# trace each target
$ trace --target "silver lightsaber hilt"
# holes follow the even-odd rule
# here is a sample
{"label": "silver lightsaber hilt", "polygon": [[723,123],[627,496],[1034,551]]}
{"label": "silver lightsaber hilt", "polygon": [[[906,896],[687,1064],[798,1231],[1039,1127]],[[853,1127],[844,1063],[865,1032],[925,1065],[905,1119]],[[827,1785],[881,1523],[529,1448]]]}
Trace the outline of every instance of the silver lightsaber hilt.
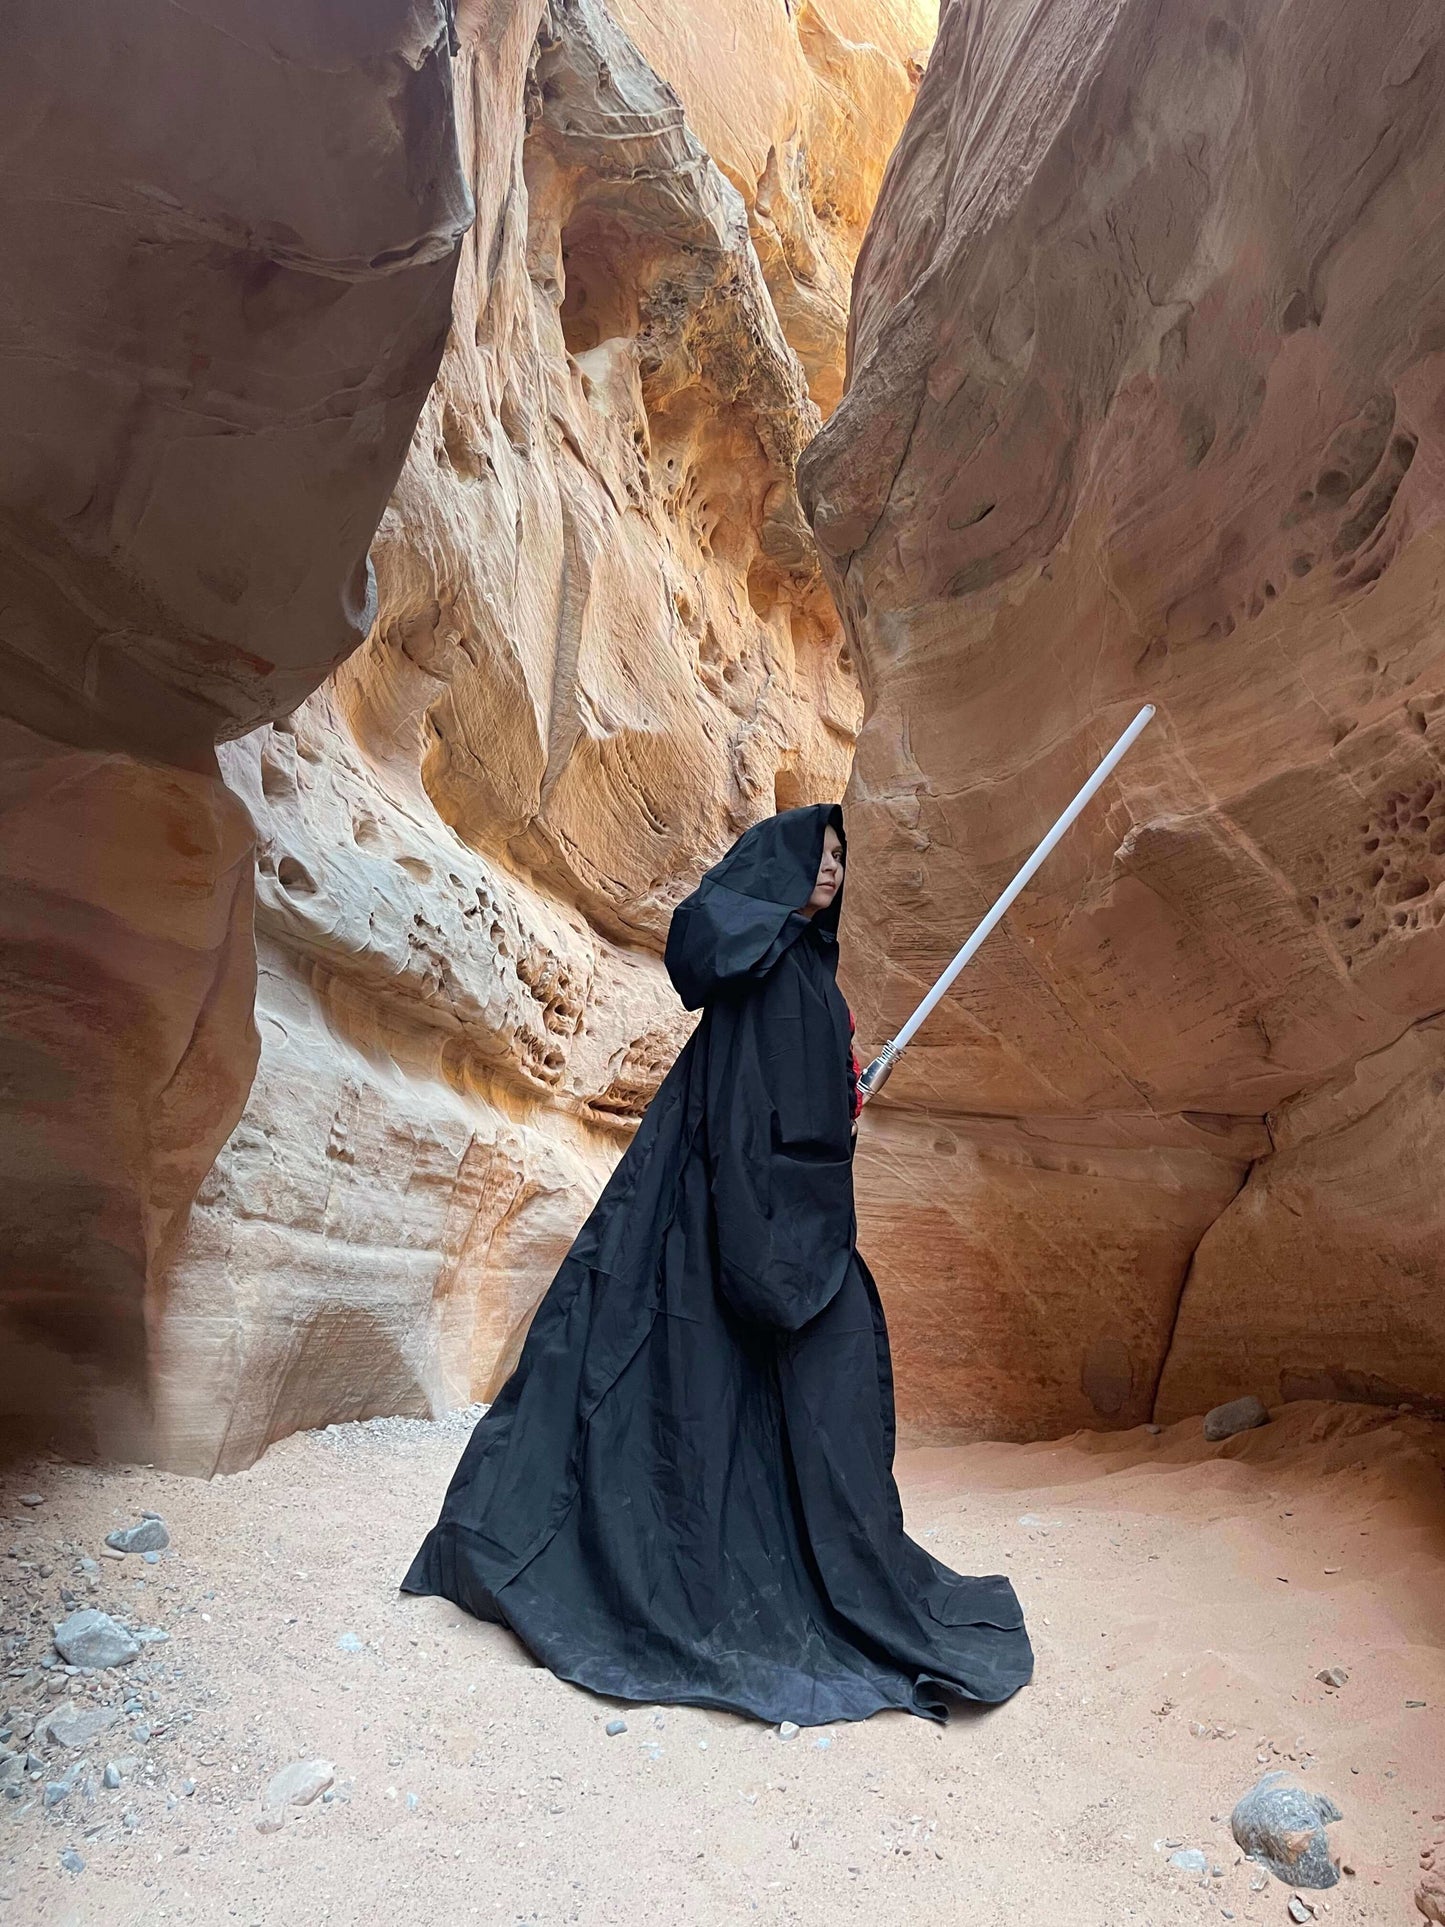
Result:
{"label": "silver lightsaber hilt", "polygon": [[902,1049],[891,1040],[859,1075],[859,1088],[865,1102],[885,1084],[895,1064],[902,1055]]}

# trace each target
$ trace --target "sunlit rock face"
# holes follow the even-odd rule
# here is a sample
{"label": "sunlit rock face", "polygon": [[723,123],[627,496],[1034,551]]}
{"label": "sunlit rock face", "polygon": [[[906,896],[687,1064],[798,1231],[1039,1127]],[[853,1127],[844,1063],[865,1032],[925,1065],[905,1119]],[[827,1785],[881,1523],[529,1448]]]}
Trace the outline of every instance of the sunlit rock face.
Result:
{"label": "sunlit rock face", "polygon": [[937,24],[937,0],[711,0],[705,5],[678,5],[672,0],[613,0],[612,12],[659,75],[677,89],[700,140],[747,205],[750,233],[784,334],[803,362],[812,396],[826,415],[842,392],[852,270],[890,153],[907,117]]}
{"label": "sunlit rock face", "polygon": [[[689,1029],[659,959],[671,908],[744,827],[776,808],[843,794],[862,703],[793,479],[843,348],[841,293],[883,157],[880,134],[848,156],[841,117],[885,95],[895,133],[917,80],[902,39],[867,40],[867,9],[776,9],[792,59],[755,123],[748,55],[719,73],[704,30],[575,0],[544,9],[460,9],[457,90],[462,152],[476,203],[443,364],[373,550],[381,606],[368,640],[294,716],[225,750],[226,776],[257,822],[260,1064],[245,1116],[207,1178],[163,1283],[153,1365],[161,1450],[195,1471],[243,1464],[288,1429],[381,1411],[421,1412],[492,1394],[514,1360],[533,1307]],[[785,218],[818,225],[816,269],[786,284],[835,305],[809,335],[760,241],[759,188],[769,145],[791,142],[790,178],[815,182]],[[738,15],[761,49],[774,30],[760,9]],[[798,49],[847,32],[820,68]],[[730,146],[725,169],[706,150],[708,136]]]}
{"label": "sunlit rock face", "polygon": [[236,5],[19,1],[7,9],[0,79],[0,244],[6,268],[0,299],[0,1091],[0,1423],[57,1424],[67,1444],[95,1437],[95,1398],[106,1437],[145,1411],[160,1278],[196,1189],[241,1113],[255,1064],[252,829],[244,807],[219,778],[213,744],[292,710],[369,631],[376,603],[366,553],[441,356],[461,235],[472,215],[454,134],[447,20],[442,0],[362,0],[343,8],[276,0]]}
{"label": "sunlit rock face", "polygon": [[1363,12],[1324,0],[1209,9],[961,0],[949,8],[858,261],[848,393],[804,458],[801,486],[870,704],[852,783],[845,952],[868,1040],[884,1040],[1143,700],[1159,704],[1156,722],[925,1031],[867,1122],[858,1178],[865,1236],[889,1291],[906,1413],[924,1429],[1019,1436],[1179,1413],[1240,1392],[1425,1401],[1445,1394],[1438,1201],[1442,1167],[1438,1014],[1445,1001],[1445,636],[1440,619],[1445,440],[1445,135],[1438,104],[1445,22],[1399,0]]}

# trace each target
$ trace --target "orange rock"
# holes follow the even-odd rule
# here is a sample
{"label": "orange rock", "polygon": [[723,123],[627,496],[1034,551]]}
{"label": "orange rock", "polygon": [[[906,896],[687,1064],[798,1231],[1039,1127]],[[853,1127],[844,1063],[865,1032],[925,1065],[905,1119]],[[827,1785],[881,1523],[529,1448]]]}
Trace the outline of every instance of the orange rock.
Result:
{"label": "orange rock", "polygon": [[[890,1134],[1015,1135],[1030,1151],[922,1166],[912,1203],[860,1148],[862,1207],[890,1232],[894,1332],[917,1368],[899,1376],[902,1404],[931,1426],[1044,1432],[1081,1409],[1085,1380],[1107,1387],[1093,1421],[1132,1424],[1161,1374],[1161,1418],[1244,1394],[1445,1401],[1440,1222],[1439,989],[1445,958],[1445,655],[1435,605],[1445,546],[1445,371],[1435,292],[1445,260],[1437,192],[1445,156],[1431,90],[1445,23],[1397,0],[1365,15],[1330,0],[1257,6],[1244,17],[963,1],[949,8],[858,260],[848,392],[800,464],[801,489],[870,699],[852,783],[844,953],[866,1040],[884,1042],[1140,702],[1157,702],[1158,719],[924,1031],[872,1117],[879,1160],[891,1161]],[[1108,1201],[1093,1162],[1072,1152],[1086,1118],[1127,1120],[1141,1177]],[[1174,1132],[1214,1134],[1219,1156],[1180,1167]]]}

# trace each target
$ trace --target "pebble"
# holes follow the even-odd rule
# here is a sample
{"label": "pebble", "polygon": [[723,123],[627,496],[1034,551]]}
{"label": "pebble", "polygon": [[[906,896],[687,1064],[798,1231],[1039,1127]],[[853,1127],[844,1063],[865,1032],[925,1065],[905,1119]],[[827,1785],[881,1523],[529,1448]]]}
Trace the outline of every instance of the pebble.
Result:
{"label": "pebble", "polygon": [[87,1608],[72,1614],[54,1627],[54,1643],[62,1657],[73,1663],[106,1668],[127,1664],[138,1658],[141,1644],[109,1615],[97,1609]]}
{"label": "pebble", "polygon": [[340,1650],[350,1653],[357,1653],[364,1650],[362,1641],[353,1631],[342,1632],[335,1643]]}
{"label": "pebble", "polygon": [[183,1796],[190,1796],[195,1793],[197,1785],[195,1779],[187,1777],[180,1782],[180,1791]]}
{"label": "pebble", "polygon": [[126,1553],[159,1552],[170,1544],[169,1534],[159,1515],[147,1514],[135,1525],[110,1532],[106,1536],[106,1546]]}
{"label": "pebble", "polygon": [[1348,1682],[1349,1674],[1341,1667],[1331,1667],[1322,1670],[1315,1675],[1316,1679],[1331,1688],[1337,1689]]}
{"label": "pebble", "polygon": [[1329,1797],[1289,1785],[1287,1772],[1275,1771],[1265,1775],[1236,1805],[1229,1820],[1234,1839],[1243,1851],[1287,1883],[1315,1889],[1335,1886],[1339,1877],[1326,1832],[1327,1825],[1343,1818],[1340,1810]]}
{"label": "pebble", "polygon": [[1288,1905],[1289,1918],[1296,1923],[1308,1923],[1314,1919],[1313,1910],[1304,1903],[1297,1894],[1290,1898]]}
{"label": "pebble", "polygon": [[607,1722],[604,1730],[607,1735],[614,1737],[626,1733],[628,1729],[627,1722],[619,1717]]}
{"label": "pebble", "polygon": [[1206,1439],[1217,1442],[1269,1422],[1268,1410],[1256,1395],[1248,1395],[1214,1407],[1203,1418],[1203,1431]]}
{"label": "pebble", "polygon": [[108,1761],[104,1769],[103,1776],[103,1784],[105,1788],[113,1790],[119,1788],[121,1784],[121,1773],[115,1761]]}
{"label": "pebble", "polygon": [[785,1720],[780,1725],[778,1729],[780,1740],[789,1741],[797,1737],[800,1729],[797,1723]]}
{"label": "pebble", "polygon": [[103,1706],[88,1708],[67,1704],[45,1714],[35,1729],[42,1743],[53,1743],[72,1749],[87,1746],[119,1718],[115,1708]]}
{"label": "pebble", "polygon": [[20,1504],[29,1507],[38,1507],[45,1502],[44,1495],[38,1493],[20,1494]]}
{"label": "pebble", "polygon": [[282,1828],[286,1807],[308,1805],[334,1784],[335,1772],[331,1762],[323,1759],[294,1761],[274,1775],[268,1784],[262,1799],[262,1812],[255,1822],[258,1832],[272,1832]]}
{"label": "pebble", "polygon": [[85,1862],[79,1853],[72,1848],[65,1848],[59,1856],[61,1868],[73,1874],[79,1874],[85,1870]]}
{"label": "pebble", "polygon": [[1207,1871],[1208,1863],[1205,1855],[1197,1848],[1184,1848],[1170,1854],[1170,1864],[1182,1871],[1194,1873],[1203,1873]]}

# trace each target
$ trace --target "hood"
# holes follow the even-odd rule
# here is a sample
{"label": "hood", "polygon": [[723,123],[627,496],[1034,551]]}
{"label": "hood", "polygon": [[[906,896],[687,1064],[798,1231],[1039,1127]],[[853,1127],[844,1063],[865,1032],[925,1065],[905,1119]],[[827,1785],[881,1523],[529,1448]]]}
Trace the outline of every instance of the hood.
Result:
{"label": "hood", "polygon": [[765,973],[789,944],[811,929],[829,946],[834,946],[843,893],[842,885],[830,906],[809,920],[798,913],[814,887],[821,861],[825,828],[831,823],[847,850],[840,805],[818,804],[781,812],[751,827],[704,876],[695,891],[673,912],[664,961],[684,1006],[695,1009],[732,987],[742,988]]}

